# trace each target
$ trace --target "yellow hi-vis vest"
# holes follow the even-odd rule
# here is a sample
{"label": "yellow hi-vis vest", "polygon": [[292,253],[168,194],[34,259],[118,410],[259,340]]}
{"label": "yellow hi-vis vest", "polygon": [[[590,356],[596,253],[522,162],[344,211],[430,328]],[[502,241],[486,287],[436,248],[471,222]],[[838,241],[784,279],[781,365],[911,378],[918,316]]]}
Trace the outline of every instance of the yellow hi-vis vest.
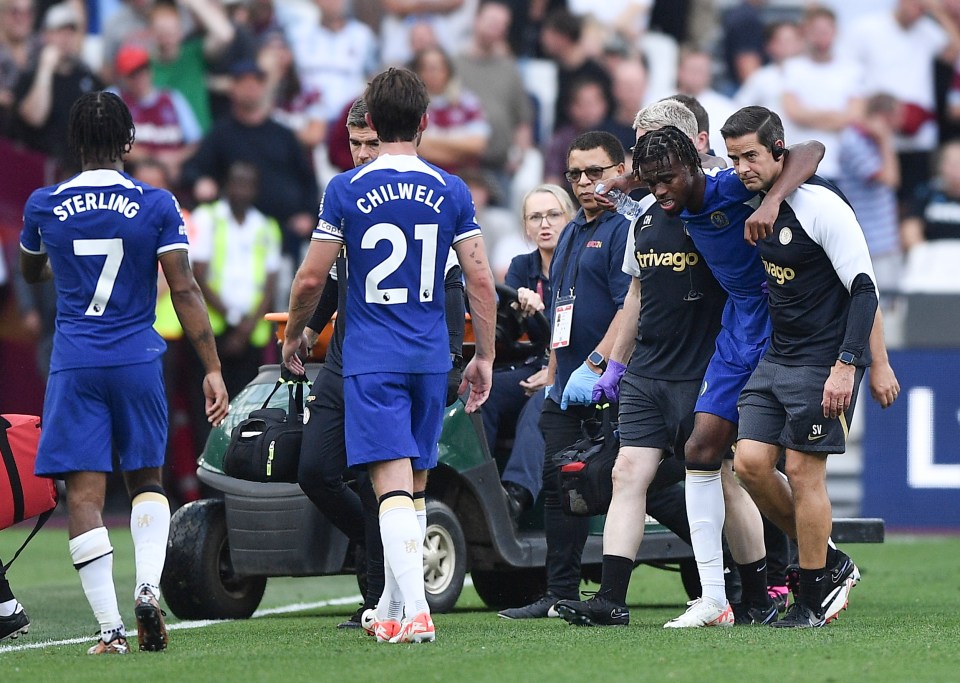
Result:
{"label": "yellow hi-vis vest", "polygon": [[[209,287],[219,294],[224,286],[229,286],[224,281],[224,269],[229,235],[228,208],[225,200],[202,208],[212,213],[214,230],[212,254],[209,265]],[[256,240],[248,273],[255,286],[261,292],[251,304],[250,312],[257,310],[262,300],[262,293],[267,277],[266,264],[268,253],[268,247],[271,242],[279,243],[281,239],[280,228],[275,219],[264,216],[264,220],[256,229],[261,233]],[[261,319],[254,328],[250,340],[251,345],[262,348],[271,340],[272,328],[271,322]],[[227,323],[221,314],[208,306],[208,312],[213,332],[217,337],[226,331]]]}

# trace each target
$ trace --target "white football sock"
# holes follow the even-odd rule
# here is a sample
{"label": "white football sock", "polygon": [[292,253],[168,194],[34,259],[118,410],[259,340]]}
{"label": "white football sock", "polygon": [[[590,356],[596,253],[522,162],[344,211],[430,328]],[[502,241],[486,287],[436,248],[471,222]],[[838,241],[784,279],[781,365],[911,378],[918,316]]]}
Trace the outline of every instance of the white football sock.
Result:
{"label": "white football sock", "polygon": [[146,492],[138,495],[133,499],[130,520],[130,526],[135,553],[136,577],[135,599],[144,587],[148,587],[159,600],[160,594],[159,584],[165,560],[166,548],[169,533],[170,517],[169,504],[166,497],[157,492]]}
{"label": "white football sock", "polygon": [[106,527],[98,527],[69,540],[69,548],[73,564],[78,571],[84,592],[98,622],[106,642],[112,632],[124,633],[122,619],[119,612],[112,573],[113,561],[113,552]]}
{"label": "white football sock", "polygon": [[726,604],[722,546],[721,536],[725,517],[725,512],[722,486],[719,471],[695,471],[687,470],[685,480],[685,495],[692,545],[697,563],[702,589],[702,597],[711,599],[722,606]]}
{"label": "white football sock", "polygon": [[389,557],[389,563],[404,600],[406,613],[409,617],[421,612],[429,612],[429,607],[426,601],[423,580],[423,567],[422,536],[412,498],[404,496],[392,496],[381,502],[379,519],[385,559]]}
{"label": "white football sock", "polygon": [[384,552],[384,569],[385,581],[384,588],[376,607],[376,619],[379,621],[392,620],[400,621],[403,616],[403,602],[400,590],[386,554]]}
{"label": "white football sock", "polygon": [[414,497],[414,506],[421,533],[421,542],[425,539],[427,523],[426,502],[425,497]]}

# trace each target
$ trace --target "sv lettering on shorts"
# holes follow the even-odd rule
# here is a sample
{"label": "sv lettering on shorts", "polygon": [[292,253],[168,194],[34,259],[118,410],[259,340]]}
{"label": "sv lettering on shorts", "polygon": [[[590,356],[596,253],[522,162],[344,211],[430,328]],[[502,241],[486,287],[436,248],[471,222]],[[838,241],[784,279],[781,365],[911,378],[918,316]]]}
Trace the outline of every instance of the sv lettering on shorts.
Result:
{"label": "sv lettering on shorts", "polygon": [[812,442],[817,441],[825,437],[827,433],[824,433],[823,426],[822,424],[814,424],[811,429],[811,433],[807,435],[807,440]]}

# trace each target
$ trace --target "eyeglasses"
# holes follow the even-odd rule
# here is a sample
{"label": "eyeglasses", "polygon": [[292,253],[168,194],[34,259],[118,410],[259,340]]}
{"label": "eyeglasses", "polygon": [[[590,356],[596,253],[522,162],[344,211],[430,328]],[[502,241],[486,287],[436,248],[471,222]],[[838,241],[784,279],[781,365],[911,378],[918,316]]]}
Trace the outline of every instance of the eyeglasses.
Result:
{"label": "eyeglasses", "polygon": [[605,170],[615,167],[618,164],[613,164],[604,167],[596,166],[591,166],[584,169],[568,169],[564,174],[565,178],[572,183],[578,182],[582,174],[585,173],[588,179],[592,181],[600,180]]}
{"label": "eyeglasses", "polygon": [[534,213],[525,216],[525,219],[528,224],[535,225],[541,225],[545,218],[548,224],[554,225],[564,220],[565,214],[558,210],[553,210],[545,213]]}

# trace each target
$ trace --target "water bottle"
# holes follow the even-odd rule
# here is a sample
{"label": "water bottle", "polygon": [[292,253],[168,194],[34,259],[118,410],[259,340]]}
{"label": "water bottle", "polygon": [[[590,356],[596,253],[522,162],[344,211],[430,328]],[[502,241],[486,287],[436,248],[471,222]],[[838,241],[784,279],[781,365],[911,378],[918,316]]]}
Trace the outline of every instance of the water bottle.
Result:
{"label": "water bottle", "polygon": [[[633,199],[628,194],[616,189],[612,189],[604,195],[614,204],[615,211],[633,222],[641,214],[640,203]],[[596,194],[602,194],[605,187],[603,183],[598,183],[595,190]]]}

